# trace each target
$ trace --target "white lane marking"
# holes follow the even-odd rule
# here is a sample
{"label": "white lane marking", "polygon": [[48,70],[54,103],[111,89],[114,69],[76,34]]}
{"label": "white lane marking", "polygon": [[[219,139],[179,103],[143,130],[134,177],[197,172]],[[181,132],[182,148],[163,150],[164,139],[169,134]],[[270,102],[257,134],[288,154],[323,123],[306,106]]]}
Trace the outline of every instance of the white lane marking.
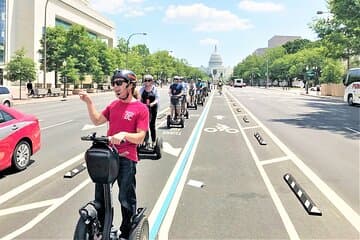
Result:
{"label": "white lane marking", "polygon": [[[23,205],[23,210],[31,207],[35,208],[36,206],[41,207],[53,204],[53,205],[35,218],[26,225],[14,232],[0,239],[3,240],[12,239],[27,231],[33,227],[58,207],[67,201],[71,196],[75,194],[89,183],[90,183],[90,178],[81,184],[76,188],[75,188],[63,197],[61,198],[39,202],[34,204]],[[51,176],[73,164],[81,160],[86,152],[83,152],[55,168],[54,168],[43,174],[18,187],[0,196],[0,205],[5,202],[23,192],[32,187]],[[18,211],[19,207],[13,207],[15,208],[1,210],[0,212],[4,215],[8,214],[9,211]],[[166,112],[169,108],[164,108],[160,113]]]}
{"label": "white lane marking", "polygon": [[243,108],[261,127],[265,132],[280,148],[307,177],[328,199],[343,215],[360,233],[360,216],[338,195],[319,177],[306,165],[283,143],[264,125],[244,106],[236,99],[235,99]]}
{"label": "white lane marking", "polygon": [[360,134],[360,132],[351,128],[347,127],[344,128],[348,130],[349,130],[357,134]]}
{"label": "white lane marking", "polygon": [[66,124],[71,122],[74,120],[69,120],[67,121],[66,121],[52,125],[45,127],[44,127],[39,130],[44,130],[54,127]]}
{"label": "white lane marking", "polygon": [[45,207],[53,204],[59,200],[59,198],[55,199],[53,199],[37,202],[23,205],[0,210],[0,216],[2,216],[16,213],[20,212],[34,209],[39,208]]}
{"label": "white lane marking", "polygon": [[37,184],[44,180],[48,178],[67,167],[79,161],[83,158],[85,152],[83,152],[69,160],[56,167],[29,181],[19,186],[4,194],[0,196],[0,205],[5,202]]}
{"label": "white lane marking", "polygon": [[[285,209],[270,180],[255,151],[252,145],[245,132],[241,127],[241,125],[238,118],[237,118],[235,113],[232,108],[228,105],[240,129],[240,131],[244,139],[253,159],[258,170],[263,179],[265,185],[268,190],[271,197],[274,203],[274,204],[278,211],[282,221],[288,234],[291,240],[292,239],[300,239],[300,238],[292,222]],[[238,100],[230,93],[228,94],[234,99],[242,106]],[[244,109],[250,114],[250,113],[247,109],[243,108]],[[252,118],[256,120],[253,115]]]}
{"label": "white lane marking", "polygon": [[291,159],[287,156],[283,157],[282,157],[266,160],[264,160],[260,161],[260,164],[263,165],[271,164],[284,161],[290,160]]}
{"label": "white lane marking", "polygon": [[260,128],[260,126],[250,126],[252,127],[247,127],[241,128],[245,130],[249,129]]}
{"label": "white lane marking", "polygon": [[92,181],[88,178],[71,191],[62,197],[60,198],[52,205],[44,211],[39,214],[34,218],[26,224],[20,228],[2,238],[1,240],[10,240],[14,239],[25,232],[29,230],[44,219],[55,210],[59,207],[70,198]]}
{"label": "white lane marking", "polygon": [[99,128],[104,126],[108,126],[106,124],[96,125],[98,126],[90,124],[85,124],[81,130],[83,131],[92,129]]}

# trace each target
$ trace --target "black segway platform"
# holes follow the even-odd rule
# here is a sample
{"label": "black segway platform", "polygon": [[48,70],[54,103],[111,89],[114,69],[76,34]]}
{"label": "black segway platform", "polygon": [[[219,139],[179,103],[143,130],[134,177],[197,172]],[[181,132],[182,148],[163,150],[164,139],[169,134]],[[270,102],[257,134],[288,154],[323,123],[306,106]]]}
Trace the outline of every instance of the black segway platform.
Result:
{"label": "black segway platform", "polygon": [[138,155],[139,159],[144,159],[157,160],[161,158],[162,156],[162,151],[163,143],[162,138],[157,138],[155,144],[155,146],[152,146],[148,143],[146,143],[138,145],[137,152],[138,150]]}
{"label": "black segway platform", "polygon": [[167,118],[167,128],[176,127],[184,128],[184,117],[181,117],[176,119],[172,119],[170,115],[168,115]]}
{"label": "black segway platform", "polygon": [[192,103],[187,103],[187,109],[192,109],[197,110],[197,104],[196,103],[190,104]]}

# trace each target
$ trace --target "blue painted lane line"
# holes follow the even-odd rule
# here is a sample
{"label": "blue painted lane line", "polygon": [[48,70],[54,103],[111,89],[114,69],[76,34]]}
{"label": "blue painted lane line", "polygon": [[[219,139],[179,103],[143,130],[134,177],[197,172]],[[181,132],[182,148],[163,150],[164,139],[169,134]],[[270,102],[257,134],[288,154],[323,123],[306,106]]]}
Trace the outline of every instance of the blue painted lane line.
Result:
{"label": "blue painted lane line", "polygon": [[169,207],[172,201],[180,180],[183,174],[185,167],[192,152],[196,150],[194,147],[195,143],[200,137],[202,128],[203,128],[206,118],[210,108],[212,97],[211,96],[200,118],[195,127],[193,132],[190,137],[190,139],[184,151],[186,151],[181,160],[181,164],[168,192],[164,201],[161,206],[161,208],[155,219],[154,224],[150,226],[150,230],[149,239],[151,240],[155,240],[158,233],[161,225],[167,213]]}

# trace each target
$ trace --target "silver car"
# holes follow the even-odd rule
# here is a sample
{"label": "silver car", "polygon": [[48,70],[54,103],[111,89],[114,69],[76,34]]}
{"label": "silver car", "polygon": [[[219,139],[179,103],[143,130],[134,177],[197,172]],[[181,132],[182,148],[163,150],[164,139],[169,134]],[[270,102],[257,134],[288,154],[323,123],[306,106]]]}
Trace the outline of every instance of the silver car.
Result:
{"label": "silver car", "polygon": [[4,86],[0,86],[0,104],[1,104],[5,105],[9,107],[13,106],[13,97],[8,88]]}

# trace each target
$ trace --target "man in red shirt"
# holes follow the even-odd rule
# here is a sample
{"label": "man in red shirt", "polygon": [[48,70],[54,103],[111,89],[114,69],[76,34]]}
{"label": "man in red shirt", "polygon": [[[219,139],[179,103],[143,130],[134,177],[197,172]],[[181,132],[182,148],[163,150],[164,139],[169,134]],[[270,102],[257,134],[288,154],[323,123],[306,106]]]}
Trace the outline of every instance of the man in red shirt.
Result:
{"label": "man in red shirt", "polygon": [[[137,145],[142,143],[149,127],[149,113],[146,105],[137,100],[133,96],[137,80],[136,76],[132,71],[126,70],[116,70],[111,80],[111,84],[116,95],[117,99],[110,103],[101,113],[97,111],[89,95],[85,92],[79,93],[81,99],[86,103],[89,116],[94,125],[100,125],[108,121],[109,127],[107,133],[110,141],[118,150],[120,157],[120,168],[117,180],[119,188],[119,200],[121,205],[122,219],[122,223],[120,227],[121,233],[120,238],[128,239],[131,228],[131,218],[136,212],[136,182],[135,178],[136,170],[136,163],[138,162],[137,149]],[[103,195],[103,186],[100,184],[96,184],[95,191],[95,201],[104,202]],[[99,219],[103,221],[104,217],[104,209],[99,210]]]}

